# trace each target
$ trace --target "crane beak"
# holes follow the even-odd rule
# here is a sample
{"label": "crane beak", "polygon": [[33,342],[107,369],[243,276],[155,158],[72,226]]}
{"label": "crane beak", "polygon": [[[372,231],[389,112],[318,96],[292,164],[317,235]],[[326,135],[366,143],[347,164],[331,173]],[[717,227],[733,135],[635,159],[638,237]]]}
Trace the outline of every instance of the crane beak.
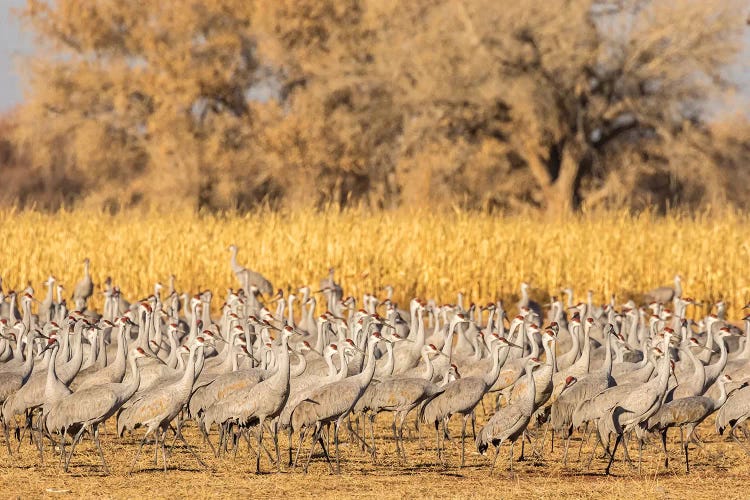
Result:
{"label": "crane beak", "polygon": [[511,348],[512,347],[520,349],[523,349],[522,346],[519,345],[514,343],[508,342],[508,344]]}

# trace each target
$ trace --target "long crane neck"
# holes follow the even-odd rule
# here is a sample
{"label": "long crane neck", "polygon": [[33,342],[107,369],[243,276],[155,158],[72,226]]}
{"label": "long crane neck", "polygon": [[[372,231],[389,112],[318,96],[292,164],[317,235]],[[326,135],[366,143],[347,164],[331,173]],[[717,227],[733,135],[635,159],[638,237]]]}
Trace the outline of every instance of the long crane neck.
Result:
{"label": "long crane neck", "polygon": [[367,347],[365,364],[362,372],[361,372],[351,378],[357,381],[362,389],[366,388],[371,381],[374,375],[376,366],[375,351],[375,347],[376,343],[373,341],[369,341]]}
{"label": "long crane neck", "polygon": [[486,387],[489,388],[493,386],[496,382],[499,376],[500,371],[501,367],[500,356],[500,346],[496,344],[493,348],[491,352],[492,360],[492,367],[489,373],[487,373],[483,379]]}
{"label": "long crane neck", "polygon": [[121,401],[126,401],[130,399],[140,387],[141,375],[140,370],[138,366],[136,357],[131,357],[129,365],[130,365],[130,371],[131,375],[128,381],[121,384],[122,391],[119,396]]}

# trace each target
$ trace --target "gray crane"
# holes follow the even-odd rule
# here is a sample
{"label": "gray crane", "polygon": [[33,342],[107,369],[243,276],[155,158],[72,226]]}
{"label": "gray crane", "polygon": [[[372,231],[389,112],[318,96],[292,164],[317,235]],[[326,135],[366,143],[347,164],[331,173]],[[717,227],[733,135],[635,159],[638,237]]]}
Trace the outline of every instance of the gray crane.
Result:
{"label": "gray crane", "polygon": [[728,358],[728,354],[726,342],[726,338],[735,334],[730,328],[725,326],[719,329],[715,336],[719,345],[720,353],[719,359],[715,362],[704,367],[705,377],[704,385],[702,393],[708,390],[715,382],[726,367]]}
{"label": "gray crane", "polygon": [[[231,421],[242,427],[257,425],[258,432],[258,449],[256,455],[256,473],[260,473],[260,461],[264,426],[266,419],[273,420],[280,414],[289,397],[290,371],[290,364],[288,342],[294,331],[290,326],[286,326],[281,332],[281,343],[278,356],[278,368],[275,374],[254,386],[246,392],[235,392],[229,397],[217,402],[205,410],[203,421],[204,430],[208,433],[213,423],[224,424]],[[272,430],[277,457],[277,465],[280,465],[277,430],[275,423]]]}
{"label": "gray crane", "polygon": [[[679,427],[685,459],[686,472],[690,472],[688,450],[690,441],[697,426],[701,424],[705,419],[721,407],[727,400],[726,384],[731,383],[731,377],[723,374],[718,380],[720,392],[719,398],[715,400],[706,396],[695,396],[676,399],[661,406],[657,412],[649,418],[646,424],[646,429],[650,431],[658,431],[661,435],[662,446],[665,457],[664,466],[668,467],[669,462],[666,444],[668,430],[672,427]],[[684,429],[688,432],[683,436]]]}
{"label": "gray crane", "polygon": [[530,299],[529,294],[530,285],[526,282],[522,282],[520,287],[521,289],[521,298],[518,304],[519,311],[525,307],[531,310],[536,316],[536,321],[541,322],[544,318],[540,304]]}
{"label": "gray crane", "polygon": [[516,440],[523,435],[535,410],[536,389],[533,372],[540,364],[539,360],[535,358],[530,358],[526,361],[525,370],[525,381],[523,394],[506,406],[498,410],[480,430],[476,437],[476,446],[480,454],[484,455],[490,443],[495,447],[495,456],[489,469],[492,475],[501,444],[507,441],[511,443],[510,462],[510,471],[513,471],[513,451]]}
{"label": "gray crane", "polygon": [[[20,389],[28,381],[33,369],[34,363],[34,341],[35,333],[32,329],[27,339],[26,354],[25,360],[19,371],[0,372],[0,407],[4,404],[6,400]],[[8,429],[4,419],[0,419],[2,424],[7,446],[8,452],[12,455],[9,438]]]}
{"label": "gray crane", "polygon": [[679,274],[674,276],[674,287],[664,286],[658,287],[646,293],[644,298],[647,303],[651,303],[656,302],[662,304],[669,304],[675,298],[682,298],[682,292],[681,277]]}
{"label": "gray crane", "polygon": [[[291,423],[292,414],[298,404],[308,399],[310,394],[318,388],[335,381],[342,380],[346,377],[348,369],[346,352],[350,347],[343,347],[339,348],[338,344],[333,343],[324,348],[323,357],[328,366],[328,372],[326,375],[312,374],[306,374],[291,381],[290,388],[290,394],[284,408],[279,416],[278,425],[279,430],[288,429],[288,465],[292,466],[292,435],[293,431]],[[340,369],[337,371],[332,359],[335,354],[339,354]]]}
{"label": "gray crane", "polygon": [[604,330],[605,361],[600,369],[580,377],[574,387],[567,391],[564,396],[560,396],[553,402],[551,413],[551,422],[554,430],[562,433],[566,440],[564,462],[567,462],[567,452],[573,429],[573,415],[578,405],[614,385],[614,380],[611,375],[612,367],[611,339],[615,334],[614,325],[609,324]]}
{"label": "gray crane", "polygon": [[[124,382],[105,383],[100,385],[91,386],[75,392],[51,405],[44,420],[45,429],[51,434],[60,434],[61,460],[64,460],[64,470],[67,471],[76,446],[86,431],[91,432],[105,472],[109,475],[109,469],[103,454],[99,440],[99,425],[115,414],[119,409],[136,391],[140,383],[140,371],[137,364],[138,359],[152,355],[145,352],[142,348],[138,347],[132,351],[130,359],[131,376]],[[65,436],[69,433],[74,433],[70,453],[65,458]]]}
{"label": "gray crane", "polygon": [[406,452],[403,442],[403,428],[405,420],[410,412],[418,406],[429,401],[444,392],[445,388],[437,385],[425,378],[396,376],[382,380],[378,383],[371,383],[364,395],[359,400],[354,410],[369,413],[370,428],[372,441],[371,453],[374,462],[376,455],[376,449],[374,435],[374,421],[377,415],[382,412],[393,412],[392,428],[398,455],[406,461]]}
{"label": "gray crane", "polygon": [[673,332],[671,328],[664,328],[664,354],[657,376],[628,394],[611,408],[606,416],[601,419],[607,432],[616,434],[616,440],[605,472],[608,476],[618,447],[622,439],[624,433],[634,429],[657,412],[661,406],[667,389],[668,380],[675,363],[670,359],[669,352],[670,340]]}
{"label": "gray crane", "polygon": [[[311,448],[304,469],[306,472],[316,444],[319,441],[327,459],[328,455],[321,437],[322,425],[334,422],[334,440],[336,460],[336,472],[340,474],[339,439],[339,429],[343,421],[350,413],[370,383],[374,375],[376,362],[375,355],[375,349],[380,342],[389,342],[376,331],[369,335],[366,350],[366,361],[362,372],[342,380],[328,384],[312,392],[306,400],[301,402],[294,410],[292,416],[292,426],[294,430],[300,432],[298,455],[303,443],[306,430],[314,426]],[[328,459],[329,469],[334,472],[332,465]]]}
{"label": "gray crane", "polygon": [[728,427],[729,429],[729,434],[736,443],[750,456],[750,450],[740,442],[736,435],[736,429],[745,423],[750,417],[750,386],[746,386],[732,392],[727,399],[717,414],[715,423],[717,431],[721,436]]}
{"label": "gray crane", "polygon": [[230,265],[240,284],[245,293],[250,293],[251,287],[255,287],[260,292],[267,295],[273,294],[274,288],[269,280],[259,273],[251,270],[237,263],[237,259],[238,249],[237,245],[233,244],[228,247],[231,254]]}
{"label": "gray crane", "polygon": [[93,294],[94,285],[90,273],[90,260],[88,257],[83,260],[84,268],[84,277],[75,284],[73,295],[74,303],[77,310],[82,311],[86,309],[88,300]]}
{"label": "gray crane", "polygon": [[89,367],[93,370],[81,370],[73,381],[71,386],[75,391],[79,391],[88,387],[108,383],[118,383],[122,381],[125,375],[126,369],[126,355],[127,343],[130,327],[135,325],[126,317],[122,317],[117,320],[118,330],[116,335],[117,343],[117,352],[114,361],[110,364],[103,368],[99,369],[95,366]]}
{"label": "gray crane", "polygon": [[[203,358],[204,337],[196,337],[190,345],[190,354],[186,368],[181,378],[176,382],[156,387],[142,393],[130,402],[128,407],[120,411],[117,416],[117,430],[118,436],[122,436],[126,430],[133,430],[141,426],[146,427],[146,431],[139,445],[138,450],[131,466],[130,473],[133,471],[144,443],[150,434],[155,433],[155,446],[161,446],[163,465],[165,472],[167,468],[165,447],[164,443],[167,429],[189,399],[196,376],[196,366],[198,358]],[[202,461],[192,449],[179,431],[177,435],[200,463],[204,465]]]}
{"label": "gray crane", "polygon": [[462,422],[461,440],[462,444],[461,459],[461,467],[465,461],[465,445],[466,423],[483,397],[497,381],[502,363],[507,359],[509,349],[513,344],[501,337],[497,338],[493,336],[494,341],[491,347],[491,357],[493,361],[492,369],[482,377],[463,377],[447,385],[444,392],[428,402],[421,409],[420,418],[423,422],[433,424],[436,431],[437,454],[438,460],[442,460],[439,424],[445,420],[449,420],[453,414],[459,414],[463,417]]}

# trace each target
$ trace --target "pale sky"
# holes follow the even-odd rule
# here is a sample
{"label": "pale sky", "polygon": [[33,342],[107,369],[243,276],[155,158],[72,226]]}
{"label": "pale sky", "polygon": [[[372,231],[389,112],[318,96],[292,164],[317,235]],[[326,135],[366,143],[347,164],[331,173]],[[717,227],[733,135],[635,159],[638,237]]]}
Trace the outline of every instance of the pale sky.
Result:
{"label": "pale sky", "polygon": [[[0,112],[4,111],[17,104],[23,99],[22,85],[18,70],[20,63],[20,55],[32,51],[32,37],[22,31],[20,23],[16,17],[11,14],[11,9],[21,7],[26,0],[0,0]],[[744,37],[745,45],[744,53],[738,58],[742,61],[731,71],[739,85],[740,99],[726,106],[731,109],[744,108],[748,112],[747,108],[750,104],[750,53],[750,25]]]}

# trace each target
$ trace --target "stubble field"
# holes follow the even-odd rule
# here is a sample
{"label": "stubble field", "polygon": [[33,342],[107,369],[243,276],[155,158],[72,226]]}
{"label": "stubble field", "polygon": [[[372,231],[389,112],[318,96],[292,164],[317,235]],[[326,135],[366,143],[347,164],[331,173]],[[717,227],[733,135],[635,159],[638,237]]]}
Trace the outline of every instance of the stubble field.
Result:
{"label": "stubble field", "polygon": [[[224,216],[156,213],[108,215],[77,212],[48,215],[32,212],[0,211],[0,271],[5,289],[32,284],[39,299],[45,293],[42,283],[51,272],[70,290],[82,273],[82,259],[91,258],[94,281],[100,285],[109,275],[131,301],[150,294],[156,281],[164,283],[174,273],[178,290],[195,292],[210,287],[215,293],[214,305],[217,309],[227,288],[237,286],[229,267],[228,244],[240,246],[239,262],[268,276],[278,289],[317,284],[332,265],[346,293],[358,298],[370,291],[382,296],[384,284],[395,286],[395,301],[405,304],[413,295],[453,303],[459,290],[477,304],[503,297],[512,314],[520,281],[531,281],[534,298],[540,302],[570,285],[580,300],[590,288],[599,304],[615,293],[619,303],[632,297],[639,301],[644,290],[670,282],[674,274],[681,273],[687,294],[708,304],[722,298],[729,302],[729,317],[736,320],[750,295],[748,280],[750,264],[750,219],[742,215],[683,217],[630,216],[622,214],[593,215],[558,223],[529,217],[502,219],[488,215],[457,212],[443,214],[426,211],[368,214],[357,211],[317,213],[258,213],[245,216]],[[176,447],[166,474],[153,465],[151,447],[141,456],[138,473],[127,475],[139,435],[117,440],[109,422],[101,441],[113,474],[105,477],[100,471],[95,449],[88,439],[82,444],[69,473],[62,473],[49,449],[41,466],[36,450],[25,441],[19,454],[0,461],[0,497],[127,497],[292,496],[401,498],[406,497],[552,497],[745,498],[750,472],[747,454],[715,434],[712,419],[699,428],[706,447],[692,452],[693,472],[685,476],[678,446],[670,445],[672,464],[664,471],[656,440],[645,450],[642,474],[617,461],[612,478],[603,476],[604,463],[596,458],[590,471],[575,460],[579,441],[573,441],[573,462],[563,468],[559,446],[551,453],[548,439],[543,459],[517,463],[512,477],[507,472],[507,448],[503,446],[494,477],[488,476],[488,458],[477,455],[470,439],[467,467],[458,468],[458,422],[454,420],[445,465],[436,464],[431,430],[424,429],[424,451],[415,433],[407,442],[408,463],[397,461],[388,417],[380,416],[376,430],[381,455],[376,465],[352,443],[342,445],[342,476],[331,476],[321,456],[316,457],[308,475],[298,470],[255,476],[253,455],[244,444],[237,455],[215,459],[191,426],[185,434],[210,467],[203,469],[182,447]],[[690,312],[697,317],[708,313],[705,307]],[[103,301],[97,295],[92,305],[99,310]],[[479,409],[478,425],[487,418]],[[263,469],[273,469],[264,456]]]}

